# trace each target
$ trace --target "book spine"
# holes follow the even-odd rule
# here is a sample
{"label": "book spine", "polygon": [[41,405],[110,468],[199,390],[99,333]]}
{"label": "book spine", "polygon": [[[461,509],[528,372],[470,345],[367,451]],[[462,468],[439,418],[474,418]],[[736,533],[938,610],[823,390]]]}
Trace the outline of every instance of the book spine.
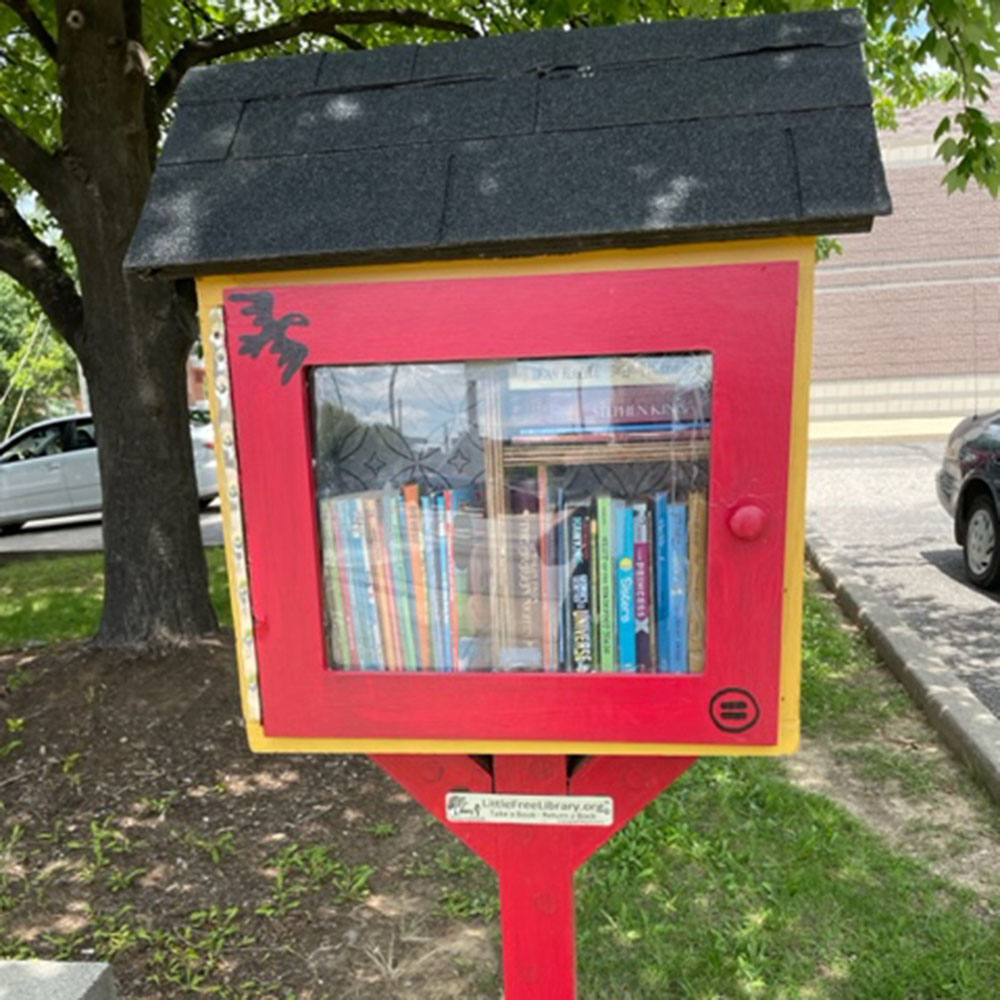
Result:
{"label": "book spine", "polygon": [[685,504],[670,503],[667,512],[667,534],[669,573],[668,668],[670,673],[686,673],[688,669],[688,633],[687,610],[688,571],[687,558],[688,545],[687,528],[687,509]]}
{"label": "book spine", "polygon": [[688,670],[692,673],[703,673],[705,662],[705,587],[706,583],[707,505],[705,492],[692,492],[688,498],[688,533],[689,539],[688,556],[688,609],[689,629]]}
{"label": "book spine", "polygon": [[636,660],[638,672],[650,672],[652,667],[651,631],[650,626],[652,581],[650,572],[651,564],[649,521],[648,507],[644,504],[633,505],[634,520],[634,545]]}
{"label": "book spine", "polygon": [[663,423],[590,425],[583,427],[571,424],[536,426],[516,426],[507,429],[507,434],[512,437],[523,437],[533,439],[540,436],[563,435],[600,435],[642,433],[671,433],[706,429],[710,426],[709,422],[701,420],[694,421],[671,421]]}
{"label": "book spine", "polygon": [[505,663],[512,667],[540,669],[543,665],[541,622],[541,577],[538,550],[538,496],[537,477],[532,476],[522,478],[512,483],[510,502],[512,593],[514,613],[513,647],[506,652]]}
{"label": "book spine", "polygon": [[637,667],[636,660],[635,610],[634,595],[634,515],[631,507],[622,504],[616,508],[617,533],[617,602],[619,634],[619,664],[622,672],[635,672]]}
{"label": "book spine", "polygon": [[381,669],[386,665],[379,626],[379,613],[377,605],[372,565],[365,529],[365,514],[361,501],[356,499],[351,501],[352,515],[352,534],[358,559],[358,582],[361,600],[364,610],[364,632],[368,661],[366,665],[369,669]]}
{"label": "book spine", "polygon": [[546,466],[539,466],[537,473],[538,495],[538,522],[539,544],[541,630],[542,648],[542,666],[544,671],[553,671],[556,666],[555,660],[556,654],[553,641],[552,620],[552,585],[553,581],[551,564],[552,548],[550,537],[551,520],[547,502],[548,490],[548,474]]}
{"label": "book spine", "polygon": [[432,657],[430,666],[436,670],[445,667],[444,648],[442,630],[439,573],[438,569],[436,520],[431,498],[423,495],[420,500],[423,518],[424,558],[426,569],[429,612],[429,622],[432,644]]}
{"label": "book spine", "polygon": [[570,571],[569,592],[571,612],[571,637],[572,670],[579,672],[589,672],[593,667],[592,625],[590,603],[590,571],[591,563],[590,540],[590,521],[588,508],[581,507],[573,510],[570,516]]}
{"label": "book spine", "polygon": [[566,582],[568,565],[565,516],[565,498],[563,488],[558,488],[556,494],[556,589],[557,647],[558,669],[565,670],[569,664],[568,653],[569,631],[567,627],[567,615],[568,607]]}
{"label": "book spine", "polygon": [[657,671],[664,672],[669,671],[669,604],[670,598],[668,549],[667,496],[665,492],[660,492],[654,495],[654,563],[656,622],[657,645],[655,662]]}
{"label": "book spine", "polygon": [[505,426],[550,426],[556,424],[587,428],[597,425],[641,424],[685,421],[703,419],[710,406],[709,395],[700,388],[696,390],[664,384],[597,386],[508,391],[504,407]]}
{"label": "book spine", "polygon": [[614,547],[615,535],[613,527],[611,496],[601,495],[597,497],[598,527],[598,570],[601,614],[600,653],[600,666],[603,671],[612,671],[615,665],[616,622],[617,618],[615,597],[616,589],[616,576],[614,562]]}
{"label": "book spine", "polygon": [[345,505],[339,501],[330,501],[331,524],[336,550],[338,554],[338,573],[343,605],[345,636],[347,641],[348,658],[344,665],[356,670],[361,666],[356,635],[357,625],[354,614],[349,571],[349,556],[347,544],[347,532],[343,525],[343,519],[346,515]]}
{"label": "book spine", "polygon": [[443,506],[442,514],[445,533],[445,550],[443,555],[447,582],[447,612],[449,641],[448,650],[449,669],[457,671],[459,663],[459,641],[458,600],[456,586],[454,542],[454,533],[456,506],[455,490],[449,489],[442,494]]}
{"label": "book spine", "polygon": [[362,500],[367,534],[367,550],[369,554],[370,570],[373,580],[377,612],[378,627],[381,633],[384,662],[379,665],[391,670],[399,669],[400,665],[397,656],[397,640],[391,607],[391,582],[388,576],[388,561],[379,521],[377,501],[371,497],[366,497]]}
{"label": "book spine", "polygon": [[596,513],[596,499],[592,498],[589,508],[590,552],[589,580],[590,588],[591,637],[592,653],[592,669],[599,667],[600,653],[600,638],[602,626],[602,611],[600,603],[599,582],[599,566],[598,557],[600,541],[599,535],[600,531]]}
{"label": "book spine", "polygon": [[432,646],[430,628],[430,620],[423,536],[423,518],[418,484],[407,484],[404,488],[404,504],[406,516],[412,583],[414,597],[418,655],[418,666],[422,669],[430,668]]}
{"label": "book spine", "polygon": [[412,601],[404,539],[405,525],[403,515],[401,498],[394,494],[384,497],[385,522],[389,527],[390,550],[393,580],[402,650],[402,668],[411,670],[416,668],[416,656],[411,613]]}
{"label": "book spine", "polygon": [[340,667],[347,666],[349,656],[345,631],[346,622],[342,596],[340,589],[339,562],[333,525],[333,500],[328,498],[320,498],[319,503],[322,556],[328,647],[331,666]]}

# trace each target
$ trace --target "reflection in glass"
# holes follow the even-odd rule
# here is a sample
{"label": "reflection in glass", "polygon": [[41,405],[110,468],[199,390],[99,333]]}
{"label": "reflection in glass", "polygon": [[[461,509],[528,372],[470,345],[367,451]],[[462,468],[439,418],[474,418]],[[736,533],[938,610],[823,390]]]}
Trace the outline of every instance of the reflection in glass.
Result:
{"label": "reflection in glass", "polygon": [[692,354],[464,363],[319,367],[312,370],[316,470],[330,664],[335,668],[360,670],[630,672],[696,673],[704,667],[705,555],[712,370],[710,354]]}

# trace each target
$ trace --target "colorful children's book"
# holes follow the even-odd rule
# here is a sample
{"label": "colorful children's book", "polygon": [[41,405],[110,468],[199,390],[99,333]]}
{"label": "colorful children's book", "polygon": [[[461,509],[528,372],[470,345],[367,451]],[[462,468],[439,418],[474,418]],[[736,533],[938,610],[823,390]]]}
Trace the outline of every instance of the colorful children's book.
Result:
{"label": "colorful children's book", "polygon": [[343,627],[347,644],[348,659],[343,664],[354,669],[360,669],[359,651],[356,635],[356,623],[353,612],[349,570],[349,555],[347,545],[348,532],[344,524],[346,509],[339,500],[327,500],[330,512],[330,519],[337,556],[337,571],[339,578],[339,590],[343,607],[344,621]]}
{"label": "colorful children's book", "polygon": [[669,576],[668,650],[667,665],[670,673],[684,673],[688,671],[688,631],[687,608],[688,578],[688,551],[687,506],[679,503],[670,503],[667,507],[667,540]]}
{"label": "colorful children's book", "polygon": [[444,651],[445,643],[443,630],[440,575],[438,553],[439,546],[435,513],[435,505],[430,496],[424,495],[420,499],[423,524],[424,560],[426,569],[429,612],[429,623],[432,645],[431,667],[435,669],[444,669],[446,660]]}
{"label": "colorful children's book", "polygon": [[539,540],[538,553],[540,568],[540,603],[541,617],[542,663],[543,670],[551,671],[557,668],[557,643],[553,625],[553,588],[555,581],[553,570],[554,540],[551,536],[552,518],[547,502],[548,492],[548,469],[544,466],[539,466],[537,474],[538,498],[538,528]]}
{"label": "colorful children's book", "polygon": [[615,501],[616,527],[617,593],[617,614],[619,634],[619,669],[624,672],[635,672],[637,668],[636,649],[634,585],[634,513],[631,507],[620,501]]}
{"label": "colorful children's book", "polygon": [[339,562],[333,525],[335,500],[320,497],[319,502],[320,526],[324,587],[330,662],[333,667],[349,667],[349,654],[346,631],[347,625],[341,589],[339,570]]}
{"label": "colorful children's book", "polygon": [[670,596],[668,544],[668,500],[666,492],[657,492],[653,498],[654,520],[654,572],[655,610],[657,642],[655,665],[658,672],[667,672],[669,668],[669,614]]}
{"label": "colorful children's book", "polygon": [[557,619],[557,658],[559,670],[567,670],[570,662],[569,641],[567,583],[568,558],[565,516],[566,511],[564,490],[560,486],[556,491],[555,527],[556,545],[556,584],[555,588],[556,598],[555,610]]}
{"label": "colorful children's book", "polygon": [[633,505],[634,521],[634,575],[636,654],[637,668],[639,672],[650,672],[652,668],[652,654],[650,621],[652,588],[649,510],[645,503]]}
{"label": "colorful children's book", "polygon": [[423,538],[423,518],[419,488],[416,483],[405,485],[403,489],[404,505],[406,514],[407,532],[414,599],[418,654],[418,666],[422,669],[429,669],[432,663],[432,640],[430,628],[430,608],[427,581],[428,577],[425,562],[425,550]]}
{"label": "colorful children's book", "polygon": [[412,592],[405,539],[406,527],[402,499],[398,494],[387,494],[383,501],[385,522],[388,526],[390,557],[396,600],[396,607],[402,647],[402,669],[416,670],[417,661],[412,613]]}
{"label": "colorful children's book", "polygon": [[593,669],[593,653],[592,620],[590,605],[590,582],[591,564],[590,521],[589,506],[578,506],[571,510],[569,518],[569,599],[571,611],[571,664],[574,671],[587,672]]}
{"label": "colorful children's book", "polygon": [[614,670],[616,657],[617,621],[615,549],[615,536],[611,496],[602,494],[597,497],[598,545],[598,582],[601,625],[599,648],[600,667],[602,671]]}
{"label": "colorful children's book", "polygon": [[393,671],[399,669],[401,658],[398,654],[398,637],[395,626],[394,597],[387,556],[378,515],[379,506],[376,497],[367,496],[361,501],[364,512],[369,571],[374,592],[377,611],[377,628],[381,636],[384,662],[379,665]]}
{"label": "colorful children's book", "polygon": [[356,559],[355,566],[359,592],[358,606],[363,610],[358,632],[364,636],[367,658],[367,662],[363,665],[368,669],[385,669],[386,663],[379,625],[379,615],[375,592],[373,569],[366,535],[365,516],[362,500],[353,497],[350,501],[352,532],[352,542]]}

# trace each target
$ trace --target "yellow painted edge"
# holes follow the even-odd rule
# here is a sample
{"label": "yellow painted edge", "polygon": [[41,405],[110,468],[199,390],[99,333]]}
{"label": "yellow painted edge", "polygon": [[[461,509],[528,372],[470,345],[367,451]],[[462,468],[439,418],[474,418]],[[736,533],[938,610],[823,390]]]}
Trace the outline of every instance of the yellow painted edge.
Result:
{"label": "yellow painted edge", "polygon": [[[490,260],[472,260],[262,272],[197,278],[200,324],[206,357],[211,357],[210,320],[212,309],[223,306],[225,289],[240,287],[500,277],[782,261],[795,259],[800,265],[786,541],[786,556],[778,739],[775,745],[736,746],[725,744],[460,740],[301,738],[266,736],[262,724],[250,721],[241,645],[237,643],[241,697],[249,745],[252,751],[278,753],[473,753],[598,754],[684,756],[769,756],[794,752],[798,748],[805,488],[815,240],[810,237],[788,237],[779,239],[641,249],[596,251],[578,254]],[[227,565],[232,578],[234,563],[227,497],[222,492],[223,520]],[[218,435],[218,412],[209,364],[206,375],[213,421]],[[239,607],[231,591],[236,635],[242,634]]]}
{"label": "yellow painted edge", "polygon": [[813,307],[815,257],[814,244],[811,240],[809,252],[799,257],[799,279],[790,439],[783,606],[779,722],[776,753],[793,753],[798,749],[800,738],[801,659],[805,539],[805,509],[809,419],[809,390],[812,361]]}
{"label": "yellow painted edge", "polygon": [[[214,438],[216,444],[215,455],[221,506],[228,582],[235,581],[238,577],[233,539],[232,520],[236,512],[232,510],[228,486],[228,474],[223,455],[222,435],[219,407],[215,384],[215,350],[212,338],[212,316],[214,309],[222,307],[222,300],[209,302],[199,295],[199,324],[205,360],[205,372],[206,388],[213,422]],[[230,584],[229,591],[238,667],[238,676],[243,717],[248,726],[260,724],[251,720],[260,717],[260,710],[254,711],[250,708],[252,695],[249,687],[241,637],[248,634],[252,635],[252,621],[245,621],[235,587]]]}

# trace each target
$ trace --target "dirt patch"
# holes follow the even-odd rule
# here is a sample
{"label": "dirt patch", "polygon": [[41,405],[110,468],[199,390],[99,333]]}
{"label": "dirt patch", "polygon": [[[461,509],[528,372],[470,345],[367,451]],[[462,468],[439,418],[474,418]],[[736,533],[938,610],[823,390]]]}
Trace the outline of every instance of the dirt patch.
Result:
{"label": "dirt patch", "polygon": [[229,640],[219,638],[159,658],[135,660],[74,645],[0,656],[0,955],[112,959],[122,996],[134,1000],[206,993],[233,998],[339,998],[486,997],[497,993],[498,937],[488,900],[494,891],[485,870],[375,766],[363,757],[258,756],[247,750],[237,700],[236,670]]}
{"label": "dirt patch", "polygon": [[888,723],[868,740],[836,741],[804,738],[799,753],[785,760],[786,771],[797,785],[836,801],[906,856],[925,862],[941,877],[970,889],[985,902],[1000,890],[1000,834],[995,807],[934,733],[915,707]]}

